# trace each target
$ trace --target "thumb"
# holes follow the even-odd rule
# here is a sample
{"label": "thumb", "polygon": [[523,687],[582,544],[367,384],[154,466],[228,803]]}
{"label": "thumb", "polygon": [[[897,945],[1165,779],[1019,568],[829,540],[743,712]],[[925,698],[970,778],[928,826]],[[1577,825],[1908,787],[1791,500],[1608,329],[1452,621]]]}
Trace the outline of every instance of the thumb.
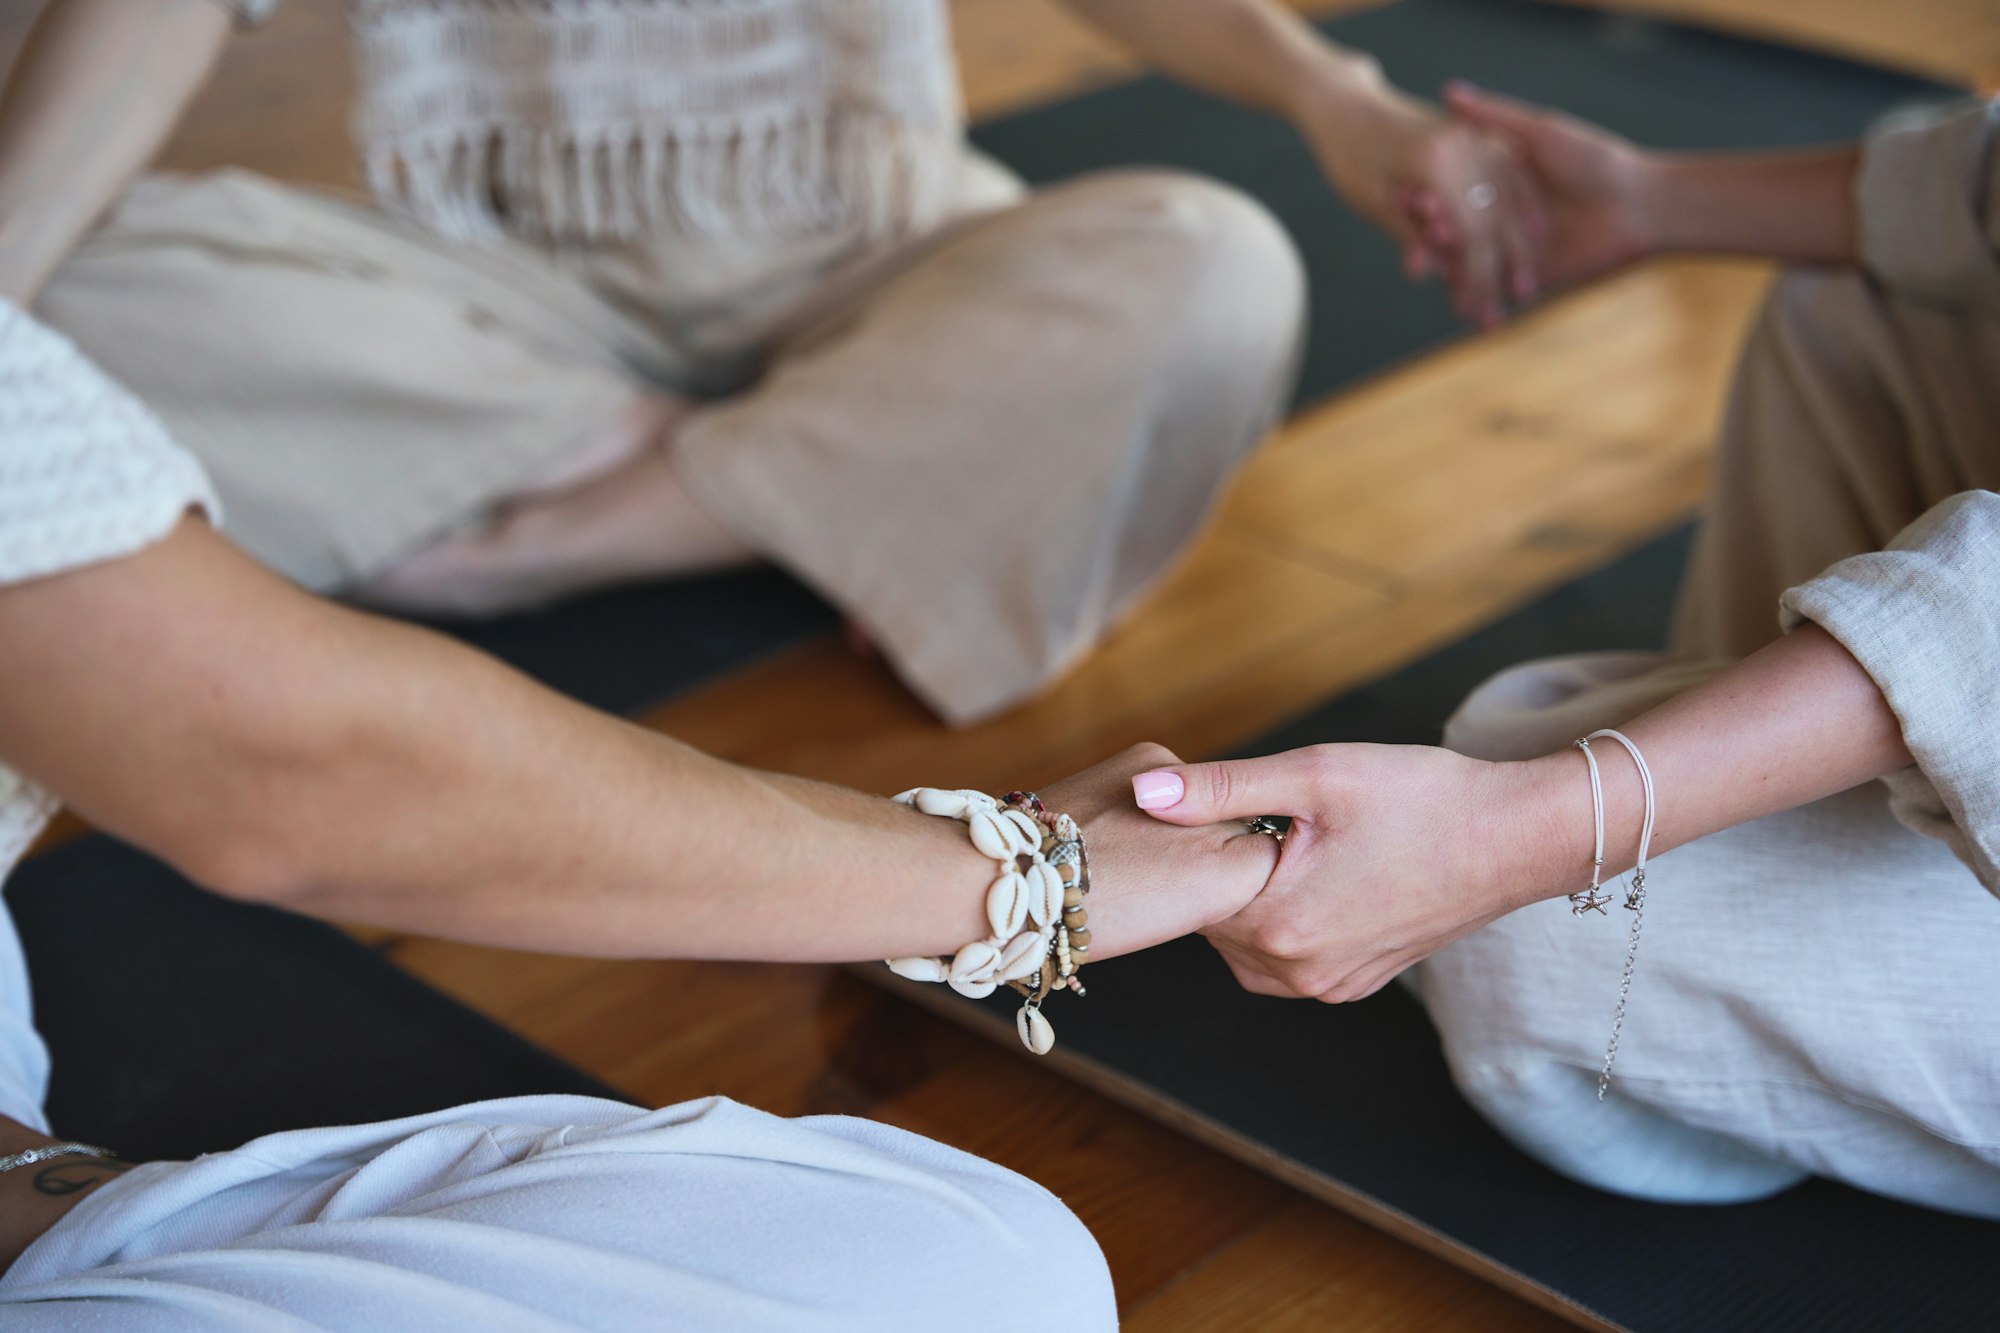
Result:
{"label": "thumb", "polygon": [[1306,751],[1293,751],[1269,757],[1172,766],[1141,773],[1132,778],[1136,805],[1156,818],[1177,825],[1196,826],[1266,815],[1309,816],[1311,774]]}
{"label": "thumb", "polygon": [[1445,100],[1452,112],[1461,119],[1482,128],[1525,138],[1533,137],[1541,130],[1549,113],[1533,105],[1480,89],[1468,82],[1455,80],[1445,88]]}

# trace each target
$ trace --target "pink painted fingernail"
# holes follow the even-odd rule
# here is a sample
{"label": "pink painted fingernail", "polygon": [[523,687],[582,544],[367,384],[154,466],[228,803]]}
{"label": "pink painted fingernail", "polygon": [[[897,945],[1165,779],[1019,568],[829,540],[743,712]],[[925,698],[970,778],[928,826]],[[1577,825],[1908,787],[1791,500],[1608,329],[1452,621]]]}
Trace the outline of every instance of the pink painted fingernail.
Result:
{"label": "pink painted fingernail", "polygon": [[1137,775],[1133,780],[1135,799],[1139,808],[1146,810],[1158,810],[1172,807],[1182,799],[1185,789],[1184,782],[1179,775],[1164,770]]}

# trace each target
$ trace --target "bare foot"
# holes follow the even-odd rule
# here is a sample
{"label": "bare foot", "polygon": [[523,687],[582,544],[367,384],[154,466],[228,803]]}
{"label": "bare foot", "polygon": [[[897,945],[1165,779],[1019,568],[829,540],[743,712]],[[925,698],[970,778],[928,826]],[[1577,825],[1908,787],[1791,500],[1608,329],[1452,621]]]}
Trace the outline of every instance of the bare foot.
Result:
{"label": "bare foot", "polygon": [[678,399],[650,399],[622,427],[618,438],[580,452],[601,462],[595,471],[577,480],[573,469],[560,488],[516,499],[497,512],[484,528],[456,536],[420,552],[353,593],[357,601],[408,613],[482,617],[535,608],[586,590],[652,578],[695,573],[752,563],[758,557],[701,510],[675,474],[665,445],[687,409]]}

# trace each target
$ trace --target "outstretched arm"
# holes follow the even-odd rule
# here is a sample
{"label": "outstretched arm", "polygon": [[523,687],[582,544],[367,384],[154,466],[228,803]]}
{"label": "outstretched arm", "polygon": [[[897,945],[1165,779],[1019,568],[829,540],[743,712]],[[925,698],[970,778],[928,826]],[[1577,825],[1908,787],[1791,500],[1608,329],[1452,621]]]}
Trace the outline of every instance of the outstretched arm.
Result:
{"label": "outstretched arm", "polygon": [[[0,756],[101,826],[155,852],[210,888],[319,915],[505,946],[585,954],[837,961],[948,952],[985,935],[983,897],[993,864],[972,851],[962,826],[844,788],[740,768],[567,700],[447,637],[327,604],[264,572],[198,520],[185,519],[167,539],[127,558],[0,589]],[[1171,757],[1154,747],[1047,790],[1052,808],[1073,812],[1092,841],[1094,954],[1113,955],[1197,929],[1247,901],[1270,869],[1270,852],[1236,828],[1167,832],[1129,808],[1129,773]]]}
{"label": "outstretched arm", "polygon": [[[1245,986],[1259,992],[1343,1001],[1364,997],[1438,948],[1521,906],[1583,888],[1593,853],[1593,818],[1584,758],[1575,748],[1525,762],[1485,762],[1436,747],[1334,744],[1258,759],[1171,767],[1134,778],[1137,803],[1167,822],[1194,824],[1266,813],[1292,815],[1295,821],[1270,885],[1242,914],[1207,932]],[[1899,721],[1868,671],[1831,635],[1810,623],[1701,685],[1620,726],[1645,753],[1658,790],[1654,852],[1855,786],[1911,763]],[[1633,865],[1644,806],[1637,772],[1617,747],[1603,743],[1607,879]]]}
{"label": "outstretched arm", "polygon": [[[1194,87],[1281,115],[1298,129],[1338,194],[1396,241],[1412,278],[1440,268],[1463,316],[1493,322],[1509,301],[1530,297],[1537,288],[1537,201],[1531,186],[1501,140],[1454,124],[1435,107],[1394,89],[1371,56],[1332,44],[1277,0],[1067,0],[1068,5],[1165,72]],[[1436,202],[1428,228],[1412,213],[1408,198],[1421,188]]]}
{"label": "outstretched arm", "polygon": [[159,149],[196,90],[204,83],[230,33],[231,16],[220,0],[54,0],[34,23],[0,95],[0,295],[26,307],[91,226]]}
{"label": "outstretched arm", "polygon": [[[1799,263],[1853,264],[1860,260],[1855,182],[1861,154],[1856,146],[1764,153],[1664,153],[1647,151],[1584,121],[1457,83],[1447,90],[1447,102],[1460,120],[1514,141],[1541,189],[1549,224],[1546,274],[1552,284],[1565,285],[1649,254],[1673,251],[1731,252]],[[1419,210],[1442,206],[1425,200]]]}

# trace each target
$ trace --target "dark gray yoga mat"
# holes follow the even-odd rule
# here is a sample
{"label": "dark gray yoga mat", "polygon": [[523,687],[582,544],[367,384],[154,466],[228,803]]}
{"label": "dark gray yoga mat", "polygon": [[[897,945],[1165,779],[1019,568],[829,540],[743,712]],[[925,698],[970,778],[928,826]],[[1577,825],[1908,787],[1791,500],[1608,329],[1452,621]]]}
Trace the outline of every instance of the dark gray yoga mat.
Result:
{"label": "dark gray yoga mat", "polygon": [[5,901],[24,943],[37,1026],[52,1053],[53,1074],[46,1110],[57,1133],[112,1147],[130,1160],[185,1159],[281,1130],[392,1119],[491,1098],[550,1092],[615,1097],[618,1093],[415,978],[334,927],[278,910],[233,902],[197,889],[163,864],[106,837],[91,836],[30,859],[8,879]]}
{"label": "dark gray yoga mat", "polygon": [[[1577,1185],[1536,1164],[1492,1131],[1454,1090],[1435,1035],[1420,1007],[1398,986],[1351,1006],[1272,1000],[1244,993],[1204,941],[1188,940],[1104,965],[1087,998],[1062,1004],[1056,1062],[1080,1080],[1592,1327],[1697,1333],[1989,1333],[2000,1328],[2000,1289],[1992,1268],[2000,1224],[1933,1213],[1818,1180],[1761,1203],[1716,1208],[1642,1204]],[[1331,740],[1436,743],[1443,722],[1467,691],[1494,672],[1534,656],[1594,649],[1658,647],[1688,540],[1685,531],[1654,542],[1453,646],[1316,710],[1242,750],[1251,755]],[[1018,1048],[1007,992],[982,1004],[889,979],[903,993]]]}

